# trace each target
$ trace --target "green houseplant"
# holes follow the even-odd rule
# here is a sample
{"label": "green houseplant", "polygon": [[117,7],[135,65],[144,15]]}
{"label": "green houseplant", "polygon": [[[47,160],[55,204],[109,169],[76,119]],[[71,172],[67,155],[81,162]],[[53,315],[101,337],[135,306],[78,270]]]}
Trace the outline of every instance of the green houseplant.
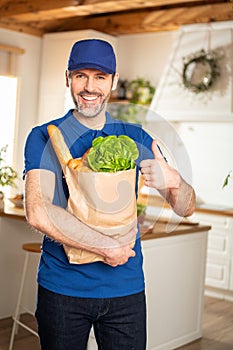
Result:
{"label": "green houseplant", "polygon": [[8,145],[4,146],[0,149],[0,208],[2,211],[3,207],[3,203],[4,195],[3,188],[7,186],[13,187],[17,187],[16,185],[16,181],[18,177],[18,175],[16,171],[10,166],[6,165],[5,156],[7,151]]}
{"label": "green houseplant", "polygon": [[132,103],[146,105],[150,104],[154,95],[155,91],[155,87],[153,87],[149,81],[141,77],[138,78],[130,81],[127,88],[129,97],[129,101]]}

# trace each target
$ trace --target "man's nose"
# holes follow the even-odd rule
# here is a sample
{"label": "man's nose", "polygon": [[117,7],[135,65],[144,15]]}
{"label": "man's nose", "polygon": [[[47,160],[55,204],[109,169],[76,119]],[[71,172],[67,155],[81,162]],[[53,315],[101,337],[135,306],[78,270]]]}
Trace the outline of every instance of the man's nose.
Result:
{"label": "man's nose", "polygon": [[86,79],[86,83],[85,87],[87,91],[91,92],[95,90],[95,88],[94,79],[90,77],[88,77],[87,81]]}

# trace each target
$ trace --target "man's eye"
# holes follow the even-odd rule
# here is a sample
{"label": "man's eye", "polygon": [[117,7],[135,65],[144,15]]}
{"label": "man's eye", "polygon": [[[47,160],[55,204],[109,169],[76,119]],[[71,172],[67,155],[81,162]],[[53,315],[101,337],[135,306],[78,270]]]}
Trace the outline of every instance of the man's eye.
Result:
{"label": "man's eye", "polygon": [[77,73],[79,74],[75,74],[74,73],[73,78],[77,79],[81,79],[85,78],[85,75],[83,74]]}
{"label": "man's eye", "polygon": [[98,75],[97,78],[98,80],[102,80],[103,79],[104,81],[105,77],[105,76],[102,75]]}

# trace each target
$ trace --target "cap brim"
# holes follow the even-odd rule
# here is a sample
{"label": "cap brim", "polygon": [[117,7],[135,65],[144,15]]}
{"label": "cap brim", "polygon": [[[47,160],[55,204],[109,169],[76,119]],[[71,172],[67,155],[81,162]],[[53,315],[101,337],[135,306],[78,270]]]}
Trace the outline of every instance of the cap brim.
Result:
{"label": "cap brim", "polygon": [[86,69],[90,68],[99,70],[100,71],[109,74],[113,74],[116,72],[111,69],[107,67],[104,67],[100,65],[91,63],[84,63],[82,64],[75,65],[71,66],[68,66],[68,70],[71,71],[77,70]]}

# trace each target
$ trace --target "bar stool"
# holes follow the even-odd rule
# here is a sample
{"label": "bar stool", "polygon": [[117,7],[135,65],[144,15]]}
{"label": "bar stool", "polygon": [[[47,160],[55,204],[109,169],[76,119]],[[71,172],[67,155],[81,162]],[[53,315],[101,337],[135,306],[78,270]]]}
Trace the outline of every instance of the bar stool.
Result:
{"label": "bar stool", "polygon": [[23,293],[24,285],[28,266],[29,254],[34,253],[41,253],[41,243],[26,243],[22,245],[22,249],[26,252],[25,258],[22,275],[20,285],[15,312],[13,318],[13,323],[10,341],[9,348],[9,350],[12,350],[13,346],[14,338],[17,331],[17,325],[21,326],[33,334],[38,337],[38,334],[32,329],[22,322],[20,320],[20,310]]}

